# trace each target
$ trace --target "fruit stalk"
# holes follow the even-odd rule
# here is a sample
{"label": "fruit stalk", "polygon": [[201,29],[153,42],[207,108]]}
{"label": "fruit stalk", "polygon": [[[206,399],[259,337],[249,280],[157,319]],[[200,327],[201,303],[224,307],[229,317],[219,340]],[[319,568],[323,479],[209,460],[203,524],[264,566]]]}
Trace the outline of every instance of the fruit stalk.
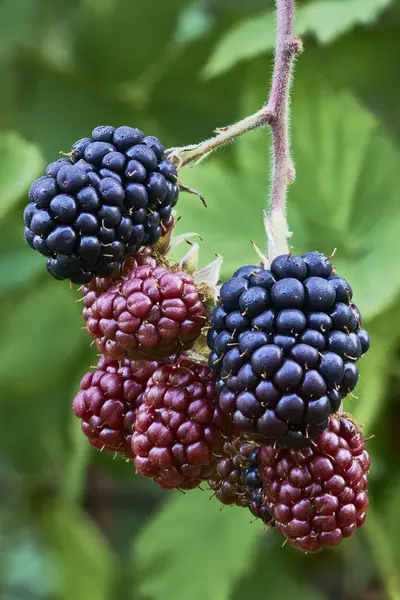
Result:
{"label": "fruit stalk", "polygon": [[268,101],[265,106],[255,113],[229,126],[216,129],[217,135],[198,144],[177,148],[171,148],[168,152],[170,159],[175,160],[179,168],[190,164],[196,166],[216,149],[233,141],[245,133],[266,125],[271,126],[273,151],[271,196],[269,212],[264,214],[266,231],[268,236],[268,263],[279,254],[287,253],[288,249],[287,239],[290,235],[286,220],[286,205],[287,185],[295,180],[295,171],[290,154],[289,119],[289,94],[295,56],[302,51],[302,41],[293,34],[294,0],[276,0],[277,18],[277,33],[274,68],[271,89]]}
{"label": "fruit stalk", "polygon": [[290,141],[289,128],[290,118],[289,101],[290,87],[295,56],[302,51],[302,44],[300,39],[293,34],[294,0],[276,0],[277,12],[277,35],[274,70],[271,92],[267,108],[275,115],[275,119],[271,122],[273,157],[272,166],[272,179],[270,208],[269,213],[265,215],[265,223],[269,241],[268,252],[268,259],[270,263],[277,255],[288,252],[287,239],[290,235],[286,219],[286,206],[287,186],[295,180],[295,171],[290,152]]}

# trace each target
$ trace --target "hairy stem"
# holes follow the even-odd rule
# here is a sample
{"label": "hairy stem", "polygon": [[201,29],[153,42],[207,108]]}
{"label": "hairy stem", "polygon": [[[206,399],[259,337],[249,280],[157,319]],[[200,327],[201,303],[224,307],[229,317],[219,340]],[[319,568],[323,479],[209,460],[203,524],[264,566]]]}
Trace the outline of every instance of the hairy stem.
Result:
{"label": "hairy stem", "polygon": [[277,254],[288,252],[287,240],[290,236],[286,219],[286,204],[287,186],[294,181],[295,171],[290,154],[289,121],[289,96],[294,57],[303,50],[301,40],[293,35],[294,0],[276,0],[277,16],[277,35],[274,67],[271,90],[267,104],[257,112],[230,126],[218,128],[215,136],[196,145],[168,149],[168,156],[177,163],[179,168],[190,164],[194,166],[198,164],[216,149],[229,143],[251,130],[267,125],[271,126],[273,153],[271,194],[269,212],[264,214],[265,227],[268,237],[268,259],[264,262],[269,263]]}
{"label": "hairy stem", "polygon": [[265,223],[269,240],[268,249],[268,260],[270,261],[278,254],[288,252],[287,240],[290,235],[286,219],[286,200],[288,184],[293,182],[295,178],[295,171],[290,153],[289,121],[290,123],[289,96],[292,72],[295,55],[302,51],[301,40],[293,35],[294,0],[276,0],[277,8],[277,37],[273,81],[267,108],[276,114],[276,119],[271,123],[273,154],[271,196],[269,213],[265,215]]}

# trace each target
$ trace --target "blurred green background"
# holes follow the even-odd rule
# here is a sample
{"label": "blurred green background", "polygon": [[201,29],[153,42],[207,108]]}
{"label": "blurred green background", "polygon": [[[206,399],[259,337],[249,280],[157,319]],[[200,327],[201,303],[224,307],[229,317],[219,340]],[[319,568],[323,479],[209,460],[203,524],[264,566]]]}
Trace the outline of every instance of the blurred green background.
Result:
{"label": "blurred green background", "polygon": [[[219,507],[206,490],[183,494],[162,491],[150,481],[135,476],[131,465],[91,450],[70,407],[82,375],[97,358],[83,330],[77,291],[47,276],[43,260],[24,244],[21,215],[30,181],[42,174],[43,166],[98,124],[129,124],[160,137],[167,147],[194,143],[210,136],[215,127],[226,125],[258,109],[265,100],[270,79],[275,28],[272,0],[0,0],[0,597],[5,600],[244,600],[259,598],[281,600],[400,600],[400,351],[400,273],[399,262],[400,218],[400,0],[316,0],[298,3],[296,31],[303,36],[306,52],[299,58],[292,98],[292,145],[299,178],[290,190],[288,214],[296,253],[316,249],[329,254],[337,246],[335,261],[338,271],[350,280],[372,339],[372,349],[362,361],[357,397],[347,401],[347,408],[374,438],[367,445],[373,456],[370,485],[372,505],[365,528],[337,549],[306,557],[287,546],[276,531],[264,532],[245,509]],[[202,261],[211,260],[216,252],[225,256],[224,275],[254,259],[250,238],[263,245],[261,210],[267,203],[269,184],[269,132],[257,130],[198,166],[181,172],[181,181],[202,191],[209,203],[207,211],[195,197],[181,194],[179,231],[197,231],[203,236]]]}

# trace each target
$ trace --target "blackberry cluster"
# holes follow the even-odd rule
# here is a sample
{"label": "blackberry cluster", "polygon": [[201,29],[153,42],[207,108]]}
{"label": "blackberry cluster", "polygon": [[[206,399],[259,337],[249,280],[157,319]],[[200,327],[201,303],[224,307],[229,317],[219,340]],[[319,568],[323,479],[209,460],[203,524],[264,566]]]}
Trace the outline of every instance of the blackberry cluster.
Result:
{"label": "blackberry cluster", "polygon": [[264,488],[264,499],[265,505],[275,520],[277,529],[287,537],[292,545],[308,552],[315,552],[324,547],[337,545],[345,538],[351,537],[365,522],[368,505],[367,487],[370,458],[365,448],[365,442],[360,431],[348,417],[344,416],[338,418],[330,417],[328,430],[319,435],[308,447],[300,449],[276,449],[270,444],[259,449],[260,473]]}
{"label": "blackberry cluster", "polygon": [[219,303],[212,315],[212,325],[208,333],[208,344],[211,350],[209,365],[218,378],[216,386],[222,410],[231,417],[234,427],[252,439],[261,441],[276,440],[280,446],[305,446],[308,438],[314,438],[328,427],[329,415],[337,411],[343,398],[354,389],[359,377],[356,361],[369,349],[370,341],[367,332],[361,328],[361,315],[352,300],[352,288],[346,280],[334,273],[330,259],[317,252],[310,252],[300,257],[292,254],[279,256],[272,262],[270,271],[254,266],[241,267],[221,288]]}
{"label": "blackberry cluster", "polygon": [[89,333],[96,341],[97,346],[101,353],[112,359],[127,358],[132,359],[160,359],[191,348],[206,322],[206,310],[193,280],[187,273],[180,271],[170,271],[164,267],[145,264],[132,269],[127,277],[118,281],[103,293],[97,297],[92,294],[87,300],[84,313]]}
{"label": "blackberry cluster", "polygon": [[145,135],[137,129],[125,126],[119,127],[101,126],[94,129],[91,138],[83,138],[75,143],[69,156],[60,159],[48,165],[45,175],[34,181],[29,192],[29,203],[24,210],[25,238],[31,247],[47,257],[47,270],[57,279],[71,279],[73,283],[84,284],[89,283],[93,276],[107,277],[115,270],[125,257],[137,252],[142,246],[154,246],[171,223],[171,212],[178,199],[177,172],[172,162],[164,158],[164,148],[157,138]]}
{"label": "blackberry cluster", "polygon": [[75,414],[81,421],[82,430],[92,446],[102,451],[109,452],[117,452],[126,458],[132,459],[131,439],[135,423],[137,411],[141,404],[143,394],[148,380],[160,365],[156,362],[148,362],[144,361],[132,362],[125,360],[120,362],[108,360],[101,357],[94,372],[87,372],[82,379],[80,389],[73,402],[73,410]]}
{"label": "blackberry cluster", "polygon": [[215,392],[215,378],[206,366],[187,358],[181,358],[175,363],[161,367],[153,374],[147,385],[135,422],[135,432],[132,437],[132,449],[135,456],[134,462],[137,472],[144,476],[152,478],[162,487],[168,489],[176,488],[189,489],[197,487],[202,480],[208,479],[214,470],[215,459],[214,454],[219,452],[224,442],[225,424],[223,412],[214,404]]}

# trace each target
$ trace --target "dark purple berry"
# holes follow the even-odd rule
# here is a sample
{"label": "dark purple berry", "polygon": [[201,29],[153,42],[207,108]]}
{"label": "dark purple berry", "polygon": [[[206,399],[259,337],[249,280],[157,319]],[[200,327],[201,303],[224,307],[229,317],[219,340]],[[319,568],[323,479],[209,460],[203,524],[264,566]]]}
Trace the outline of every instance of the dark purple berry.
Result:
{"label": "dark purple berry", "polygon": [[312,368],[316,366],[319,360],[319,355],[317,349],[309,345],[302,343],[300,343],[293,346],[290,352],[290,357],[303,367],[303,368],[308,369]]}
{"label": "dark purple berry", "polygon": [[157,157],[158,161],[162,161],[164,157],[164,146],[163,146],[158,138],[154,136],[147,136],[142,139],[142,143],[150,147]]}
{"label": "dark purple berry", "polygon": [[346,395],[350,393],[356,387],[359,377],[359,372],[357,367],[354,362],[349,361],[344,363],[344,373],[341,381],[339,385],[339,390],[342,395]]}
{"label": "dark purple berry", "polygon": [[276,373],[274,377],[274,382],[277,387],[281,390],[285,392],[289,392],[296,391],[300,384],[303,377],[303,370],[299,364],[289,359],[286,359],[283,364],[280,368]]}
{"label": "dark purple berry", "polygon": [[221,300],[223,305],[225,309],[232,310],[239,309],[239,300],[242,293],[247,290],[249,286],[248,281],[241,277],[234,277],[223,284],[220,291]]}
{"label": "dark purple berry", "polygon": [[46,236],[52,231],[55,225],[54,219],[50,215],[46,210],[38,210],[32,217],[30,224],[30,229],[34,234]]}
{"label": "dark purple berry", "polygon": [[328,278],[332,273],[332,265],[329,259],[324,254],[314,251],[301,255],[307,267],[308,277],[317,277]]}
{"label": "dark purple berry", "polygon": [[253,369],[259,376],[270,377],[277,371],[281,364],[283,359],[283,353],[281,348],[273,344],[267,344],[254,351],[251,357],[251,365]]}
{"label": "dark purple berry", "polygon": [[322,355],[319,366],[319,372],[324,379],[329,390],[338,386],[343,376],[344,366],[343,360],[336,352],[324,351]]}
{"label": "dark purple berry", "polygon": [[57,183],[61,191],[70,194],[74,194],[87,185],[89,181],[88,176],[85,170],[76,165],[67,164],[60,168],[57,174]]}
{"label": "dark purple berry", "polygon": [[335,289],[336,297],[336,302],[342,302],[346,304],[350,304],[352,298],[353,292],[351,287],[349,283],[343,278],[336,275],[332,275],[328,280]]}
{"label": "dark purple berry", "polygon": [[53,198],[50,204],[50,212],[54,219],[62,223],[72,223],[76,217],[77,211],[77,205],[75,200],[72,195],[64,194],[59,194]]}
{"label": "dark purple berry", "polygon": [[77,242],[77,236],[73,228],[69,226],[57,226],[49,235],[47,238],[47,242],[49,249],[55,253],[68,254],[73,253]]}
{"label": "dark purple berry", "polygon": [[79,204],[83,211],[96,212],[100,207],[100,201],[98,195],[96,191],[93,187],[89,186],[80,190],[76,196],[78,204]]}
{"label": "dark purple berry", "polygon": [[272,262],[271,266],[271,270],[275,277],[279,279],[288,278],[294,278],[301,281],[307,277],[307,267],[302,257],[290,254],[285,254],[276,257]]}
{"label": "dark purple berry", "polygon": [[276,319],[276,329],[279,334],[285,334],[292,335],[301,333],[305,329],[306,325],[306,319],[303,312],[297,309],[285,309],[280,311]]}
{"label": "dark purple berry", "polygon": [[294,336],[290,336],[277,334],[273,336],[272,343],[280,347],[286,355],[290,353],[291,348],[296,344],[296,339]]}
{"label": "dark purple berry", "polygon": [[157,157],[151,148],[143,144],[138,144],[133,146],[126,150],[125,154],[129,160],[136,160],[142,164],[146,169],[148,171],[154,171],[157,166]]}
{"label": "dark purple berry", "polygon": [[84,153],[84,157],[87,162],[91,163],[95,166],[101,168],[103,158],[109,153],[115,151],[115,147],[109,143],[99,141],[97,142],[95,141],[86,146]]}
{"label": "dark purple berry", "polygon": [[264,331],[266,333],[274,333],[275,329],[276,316],[273,310],[270,309],[263,312],[251,320],[251,326],[252,329]]}
{"label": "dark purple berry", "polygon": [[243,292],[239,299],[239,307],[243,315],[248,318],[251,319],[259,314],[265,310],[268,306],[268,293],[265,289],[258,287],[251,287]]}
{"label": "dark purple berry", "polygon": [[357,336],[361,343],[361,347],[363,355],[370,347],[370,339],[369,335],[365,329],[358,329],[357,334]]}
{"label": "dark purple berry", "polygon": [[326,341],[324,335],[318,331],[311,329],[307,329],[300,335],[298,341],[305,344],[309,345],[321,351],[325,349]]}
{"label": "dark purple berry", "polygon": [[94,141],[109,142],[111,143],[113,139],[113,135],[115,130],[115,128],[111,126],[97,126],[92,132],[92,138]]}
{"label": "dark purple berry", "polygon": [[112,142],[119,151],[123,152],[127,150],[136,144],[139,144],[143,141],[144,135],[140,130],[127,126],[121,126],[114,131],[113,138]]}
{"label": "dark purple berry", "polygon": [[131,207],[135,209],[145,208],[147,205],[149,200],[147,191],[145,186],[139,183],[128,183],[125,187],[125,203],[127,207]]}
{"label": "dark purple berry", "polygon": [[295,278],[286,278],[276,282],[272,287],[271,292],[271,297],[274,304],[278,309],[291,308],[302,308],[305,300],[305,294],[303,284]]}
{"label": "dark purple berry", "polygon": [[329,310],[335,301],[335,289],[329,281],[320,277],[309,277],[304,281],[305,297],[305,303],[308,310],[318,311]]}

